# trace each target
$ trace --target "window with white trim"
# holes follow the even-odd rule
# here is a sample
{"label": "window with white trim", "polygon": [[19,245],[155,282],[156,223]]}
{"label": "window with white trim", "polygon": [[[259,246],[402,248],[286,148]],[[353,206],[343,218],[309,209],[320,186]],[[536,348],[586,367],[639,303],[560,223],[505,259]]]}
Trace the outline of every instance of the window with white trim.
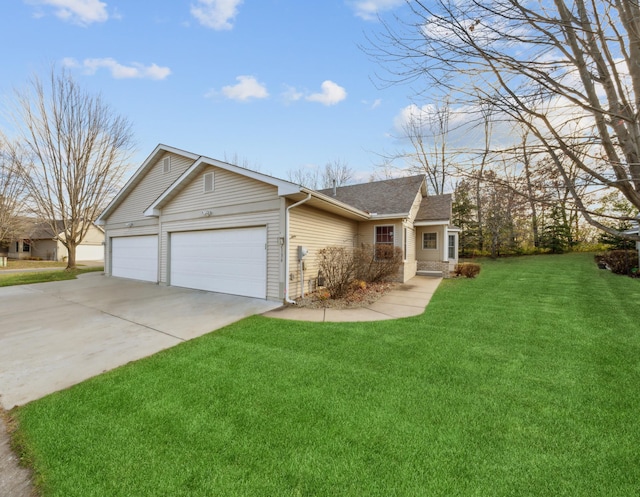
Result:
{"label": "window with white trim", "polygon": [[375,226],[375,259],[386,259],[391,257],[389,256],[393,253],[394,239],[394,225]]}
{"label": "window with white trim", "polygon": [[448,237],[449,244],[448,245],[448,257],[451,261],[452,260],[456,259],[456,246],[455,248],[456,243],[456,239],[455,235],[450,234]]}
{"label": "window with white trim", "polygon": [[204,184],[203,187],[204,193],[209,193],[214,191],[214,172],[204,173],[203,180]]}
{"label": "window with white trim", "polygon": [[425,232],[424,234],[423,232],[422,248],[426,250],[437,249],[437,233],[433,232]]}

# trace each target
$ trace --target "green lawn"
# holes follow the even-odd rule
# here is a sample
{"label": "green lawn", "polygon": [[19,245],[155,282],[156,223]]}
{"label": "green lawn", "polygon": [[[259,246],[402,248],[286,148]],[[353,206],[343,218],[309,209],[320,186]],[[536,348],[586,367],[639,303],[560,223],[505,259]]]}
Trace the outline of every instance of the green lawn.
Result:
{"label": "green lawn", "polygon": [[71,271],[61,270],[48,270],[17,273],[2,273],[0,270],[0,287],[58,281],[75,279],[77,275],[89,272],[104,271],[103,267],[99,266],[83,268],[80,266],[76,269]]}
{"label": "green lawn", "polygon": [[445,280],[422,316],[402,320],[343,324],[287,322],[256,316],[13,411],[21,426],[17,437],[36,472],[43,496],[493,496],[639,496],[640,490],[640,281],[598,270],[588,253],[486,261],[477,280]]}

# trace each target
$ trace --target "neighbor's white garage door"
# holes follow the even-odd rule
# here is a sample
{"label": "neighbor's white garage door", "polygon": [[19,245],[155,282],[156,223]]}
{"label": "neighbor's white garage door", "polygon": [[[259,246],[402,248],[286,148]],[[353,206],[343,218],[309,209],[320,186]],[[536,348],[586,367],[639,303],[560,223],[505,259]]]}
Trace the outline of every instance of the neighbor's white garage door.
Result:
{"label": "neighbor's white garage door", "polygon": [[170,285],[266,299],[266,227],[254,228],[232,229],[172,233],[170,245]]}
{"label": "neighbor's white garage door", "polygon": [[104,249],[103,245],[78,245],[76,248],[76,261],[102,261],[104,258]]}
{"label": "neighbor's white garage door", "polygon": [[111,275],[115,276],[154,282],[158,282],[158,237],[154,235],[146,236],[116,237],[111,239]]}

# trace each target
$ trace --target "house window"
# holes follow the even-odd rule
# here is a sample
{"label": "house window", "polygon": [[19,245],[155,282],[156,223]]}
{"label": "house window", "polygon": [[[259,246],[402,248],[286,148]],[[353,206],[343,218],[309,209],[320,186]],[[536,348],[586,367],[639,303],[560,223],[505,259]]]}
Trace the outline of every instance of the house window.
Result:
{"label": "house window", "polygon": [[170,156],[163,158],[163,173],[169,173],[171,169],[171,158]]}
{"label": "house window", "polygon": [[448,246],[448,257],[451,261],[451,259],[456,259],[456,250],[455,243],[456,239],[455,235],[449,235],[448,238],[449,241]]}
{"label": "house window", "polygon": [[214,175],[213,171],[208,173],[204,174],[203,179],[204,177],[204,193],[209,193],[214,191]]}
{"label": "house window", "polygon": [[388,259],[392,256],[394,244],[394,225],[390,225],[386,226],[375,226],[375,257],[377,260]]}
{"label": "house window", "polygon": [[437,233],[423,233],[423,249],[437,249]]}
{"label": "house window", "polygon": [[23,241],[22,244],[22,251],[25,252],[30,252],[30,243]]}

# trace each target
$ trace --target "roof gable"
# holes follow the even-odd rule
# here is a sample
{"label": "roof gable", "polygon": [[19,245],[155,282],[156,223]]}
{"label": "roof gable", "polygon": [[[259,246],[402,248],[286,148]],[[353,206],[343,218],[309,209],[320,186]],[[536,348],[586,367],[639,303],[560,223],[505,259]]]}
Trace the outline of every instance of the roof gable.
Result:
{"label": "roof gable", "polygon": [[175,154],[191,160],[195,161],[201,156],[162,144],[159,144],[145,160],[142,164],[131,177],[96,220],[96,224],[104,224],[107,218],[116,210],[135,188],[145,177],[150,170],[154,167],[161,156],[167,153]]}
{"label": "roof gable", "polygon": [[406,215],[410,212],[418,193],[424,189],[424,175],[417,176],[405,177],[339,187],[335,189],[327,189],[319,190],[320,193],[371,214],[384,215],[389,215],[393,214]]}
{"label": "roof gable", "polygon": [[301,186],[261,173],[227,163],[211,158],[200,156],[180,177],[147,208],[144,213],[147,216],[160,216],[160,210],[197,177],[206,168],[210,166],[214,166],[227,171],[277,187],[279,195],[283,196],[301,192]]}

